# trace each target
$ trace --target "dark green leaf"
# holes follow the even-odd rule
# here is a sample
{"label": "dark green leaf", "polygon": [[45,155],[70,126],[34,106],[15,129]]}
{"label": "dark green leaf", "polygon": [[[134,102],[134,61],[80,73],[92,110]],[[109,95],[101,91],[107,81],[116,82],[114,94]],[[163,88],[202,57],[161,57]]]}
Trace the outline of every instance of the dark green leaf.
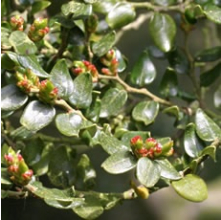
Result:
{"label": "dark green leaf", "polygon": [[73,94],[73,82],[71,76],[70,76],[66,61],[64,60],[66,59],[60,59],[53,68],[51,72],[51,80],[56,87],[58,88],[58,95],[66,100],[71,96],[69,95]]}
{"label": "dark green leaf", "polygon": [[18,66],[19,64],[18,62],[16,53],[12,52],[8,51],[10,52],[3,53],[1,56],[1,64],[2,64],[1,68],[9,70],[13,70],[15,66]]}
{"label": "dark green leaf", "polygon": [[150,21],[149,26],[149,30],[152,37],[156,45],[160,49],[164,52],[167,52],[171,50],[173,46],[175,37],[176,35],[176,25],[173,19],[170,15],[166,14],[162,14],[157,12],[155,12]]}
{"label": "dark green leaf", "polygon": [[216,161],[216,151],[217,147],[215,145],[211,145],[209,146],[208,146],[201,151],[200,154],[201,157],[207,155],[209,155],[214,161],[215,163]]}
{"label": "dark green leaf", "polygon": [[8,176],[8,172],[7,168],[1,168],[1,184],[3,185],[12,186],[13,184],[11,180],[9,174]]}
{"label": "dark green leaf", "polygon": [[215,107],[221,109],[221,87],[220,85],[216,91],[215,90],[214,97],[214,103]]}
{"label": "dark green leaf", "polygon": [[165,108],[162,112],[167,114],[170,115],[175,116],[177,120],[181,120],[183,118],[183,114],[180,110],[178,106],[175,105],[170,107]]}
{"label": "dark green leaf", "polygon": [[[97,98],[92,98],[92,103],[89,108],[87,108],[85,115],[87,118],[94,122],[98,122],[99,118],[101,105],[101,101],[100,99],[96,97]],[[92,93],[92,97],[94,94],[95,93]]]}
{"label": "dark green leaf", "polygon": [[11,84],[6,86],[1,89],[1,110],[6,111],[13,111],[18,109],[24,105],[27,101],[28,100],[28,96],[20,91],[19,88],[14,85]]}
{"label": "dark green leaf", "polygon": [[203,148],[203,147],[195,132],[195,124],[191,123],[189,124],[188,124],[185,130],[184,143],[184,147],[185,151],[189,156],[195,158],[193,157],[198,157]]}
{"label": "dark green leaf", "polygon": [[20,31],[15,31],[13,32],[12,32],[9,38],[9,41],[14,48],[17,53],[22,55],[26,55],[35,54],[37,52],[37,48],[35,44],[31,41],[25,33]]}
{"label": "dark green leaf", "polygon": [[183,50],[179,49],[181,48],[177,48],[171,51],[167,54],[168,61],[170,65],[175,71],[176,73],[181,74],[187,74],[189,72],[190,64],[186,55]]}
{"label": "dark green leaf", "polygon": [[148,125],[152,123],[155,119],[158,114],[159,110],[159,104],[157,102],[151,101],[145,101],[138,103],[135,107],[132,112],[132,117],[137,121],[144,122],[145,125]]}
{"label": "dark green leaf", "polygon": [[32,4],[32,8],[31,13],[33,14],[43,10],[48,7],[51,3],[50,1],[36,1]]}
{"label": "dark green leaf", "polygon": [[115,42],[115,37],[116,35],[114,31],[111,32],[107,34],[102,38],[99,41],[95,42],[92,43],[92,49],[93,53],[97,55],[99,57],[100,57],[107,53],[113,46]]}
{"label": "dark green leaf", "polygon": [[14,111],[1,111],[1,118],[3,119],[8,117],[14,113]]}
{"label": "dark green leaf", "polygon": [[132,70],[132,72],[130,76],[130,79],[132,83],[141,87],[142,87],[151,83],[152,83],[156,76],[156,71],[155,67],[153,63],[150,59],[149,54],[147,51],[143,51],[139,58],[135,64]]}
{"label": "dark green leaf", "polygon": [[107,0],[103,1],[99,1],[93,5],[93,9],[96,13],[97,12],[104,14],[107,14],[118,1],[116,0]]}
{"label": "dark green leaf", "polygon": [[73,13],[72,18],[77,19],[83,18],[88,16],[91,15],[92,11],[92,5],[90,4],[86,4],[73,1],[71,1],[66,4],[63,4],[61,8],[62,13],[66,16],[68,16]]}
{"label": "dark green leaf", "polygon": [[176,72],[172,69],[171,68],[167,68],[165,73],[164,73],[163,77],[161,81],[160,88],[160,92],[163,96],[168,97],[172,96],[176,96],[178,92],[178,81]]}
{"label": "dark green leaf", "polygon": [[200,177],[193,174],[189,174],[180,180],[172,182],[172,185],[176,192],[182,197],[193,202],[201,202],[205,200],[208,196],[207,191],[207,187],[204,181]]}
{"label": "dark green leaf", "polygon": [[213,4],[209,3],[207,4],[203,7],[203,9],[204,13],[208,19],[218,24],[221,24],[221,8]]}
{"label": "dark green leaf", "polygon": [[206,87],[210,86],[211,84],[217,80],[217,78],[221,76],[221,62],[219,63],[214,67],[208,71],[205,72],[200,75],[200,85]]}
{"label": "dark green leaf", "polygon": [[73,83],[73,92],[71,96],[69,98],[70,103],[73,105],[74,105],[79,108],[88,108],[90,105],[92,101],[92,89],[93,85],[92,78],[91,74],[87,73],[83,73],[83,74],[78,75],[75,79]]}
{"label": "dark green leaf", "polygon": [[181,179],[181,175],[179,173],[170,162],[166,159],[161,159],[159,160],[155,160],[156,162],[160,167],[160,173],[161,177],[171,180],[176,180]]}
{"label": "dark green leaf", "polygon": [[37,131],[48,125],[53,119],[55,115],[55,108],[52,107],[48,105],[42,103],[38,101],[31,101],[25,109],[20,119],[20,123],[29,130],[33,131]]}
{"label": "dark green leaf", "polygon": [[160,178],[160,173],[161,173],[159,165],[155,163],[146,157],[143,157],[139,159],[137,164],[136,173],[137,178],[141,184],[142,184],[147,187],[152,187],[157,183]]}
{"label": "dark green leaf", "polygon": [[204,113],[202,109],[198,108],[196,114],[195,118],[196,130],[197,134],[202,140],[207,141],[212,141],[216,139],[217,138],[221,138],[221,130],[217,124],[209,117]]}
{"label": "dark green leaf", "polygon": [[221,58],[221,46],[216,46],[218,47],[208,48],[210,49],[205,49],[199,52],[195,55],[195,60],[198,62],[208,62],[215,61]]}
{"label": "dark green leaf", "polygon": [[131,4],[126,2],[118,2],[115,6],[111,8],[110,12],[108,13],[106,17],[106,21],[110,27],[114,29],[116,28],[120,28],[126,25],[132,21],[133,21],[136,15],[135,11]]}
{"label": "dark green leaf", "polygon": [[127,92],[124,90],[120,90],[116,88],[111,88],[105,93],[101,100],[101,104],[100,117],[103,118],[111,116],[114,116],[118,114],[126,102],[127,100]]}
{"label": "dark green leaf", "polygon": [[135,157],[132,155],[130,151],[119,151],[121,152],[117,152],[108,157],[102,164],[101,166],[109,173],[116,174],[124,173],[134,168],[135,167],[137,162]]}
{"label": "dark green leaf", "polygon": [[22,67],[32,70],[34,74],[40,77],[46,78],[49,77],[48,73],[44,71],[40,64],[39,63],[36,56],[34,55],[24,56],[20,55],[19,57],[18,55],[18,60]]}
{"label": "dark green leaf", "polygon": [[57,115],[55,120],[56,126],[61,133],[66,136],[78,136],[80,130],[93,125],[92,124],[92,123],[83,118],[82,115],[77,112],[71,112],[69,113],[62,113]]}
{"label": "dark green leaf", "polygon": [[11,132],[10,135],[13,139],[20,140],[18,139],[23,140],[29,138],[35,134],[35,132],[29,130],[23,126],[22,126],[20,127],[19,127]]}

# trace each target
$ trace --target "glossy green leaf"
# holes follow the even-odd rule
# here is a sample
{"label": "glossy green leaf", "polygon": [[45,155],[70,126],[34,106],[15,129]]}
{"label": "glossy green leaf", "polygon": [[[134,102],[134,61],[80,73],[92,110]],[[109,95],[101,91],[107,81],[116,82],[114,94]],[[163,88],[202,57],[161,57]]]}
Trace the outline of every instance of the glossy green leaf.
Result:
{"label": "glossy green leaf", "polygon": [[25,126],[21,126],[11,132],[10,135],[14,140],[20,140],[18,139],[22,140],[27,139],[33,136],[36,133],[33,131],[31,131],[24,127]]}
{"label": "glossy green leaf", "polygon": [[92,43],[92,49],[93,53],[97,55],[99,57],[100,57],[107,53],[113,46],[115,42],[115,39],[116,35],[114,31],[111,32],[107,34],[102,38],[99,41],[95,42]]}
{"label": "glossy green leaf", "polygon": [[94,187],[95,183],[96,173],[95,169],[93,167],[89,157],[85,154],[82,154],[80,159],[77,165],[77,172],[78,176],[82,178],[83,182],[86,186],[87,189]]}
{"label": "glossy green leaf", "polygon": [[48,125],[53,119],[55,115],[55,108],[48,105],[42,103],[38,101],[33,101],[29,103],[25,109],[20,119],[20,123],[29,130],[33,131],[37,131]]}
{"label": "glossy green leaf", "polygon": [[1,118],[3,119],[8,117],[14,113],[14,111],[2,111],[1,109]]}
{"label": "glossy green leaf", "polygon": [[78,2],[73,1],[69,1],[68,3],[62,5],[61,9],[62,13],[66,16],[70,16],[68,15],[72,14],[72,18],[77,19],[83,18],[88,16],[91,15],[92,11],[92,5],[90,4],[86,4]]}
{"label": "glossy green leaf", "polygon": [[73,91],[72,95],[69,98],[70,103],[78,108],[82,109],[87,108],[89,107],[92,101],[92,89],[93,85],[92,78],[91,74],[87,73],[83,73],[83,74],[78,75],[75,79],[73,83]]}
{"label": "glossy green leaf", "polygon": [[150,21],[149,26],[149,30],[154,42],[159,49],[160,49],[164,52],[167,52],[171,50],[173,46],[175,37],[176,35],[176,25],[173,19],[170,15],[161,13],[155,12]]}
{"label": "glossy green leaf", "polygon": [[89,108],[87,108],[85,115],[87,118],[94,122],[98,122],[99,120],[100,111],[101,105],[101,100],[98,98],[93,98],[93,92],[92,95],[92,102]]}
{"label": "glossy green leaf", "polygon": [[167,68],[165,73],[164,74],[160,84],[160,92],[163,96],[167,97],[176,96],[178,92],[178,81],[176,72],[172,69],[171,68]]}
{"label": "glossy green leaf", "polygon": [[100,144],[105,151],[109,154],[113,154],[120,151],[124,151],[129,150],[127,146],[125,146],[123,142],[120,141],[116,138],[110,134],[106,132],[101,132],[96,135],[97,137],[97,144]]}
{"label": "glossy green leaf", "polygon": [[27,69],[28,69],[32,70],[34,74],[40,77],[46,78],[49,77],[49,74],[43,70],[43,69],[38,61],[36,56],[34,55],[24,56],[20,55],[19,57],[18,55],[18,60],[21,66]]}
{"label": "glossy green leaf", "polygon": [[160,173],[161,173],[159,165],[155,163],[148,158],[147,157],[143,157],[139,159],[137,164],[136,173],[137,178],[141,184],[142,184],[147,187],[152,187],[157,183],[160,178]]}
{"label": "glossy green leaf", "polygon": [[51,80],[53,83],[58,89],[58,90],[59,97],[63,97],[66,101],[70,95],[73,94],[73,90],[74,88],[72,79],[69,73],[69,71],[65,59],[62,59],[58,61],[51,71]]}
{"label": "glossy green leaf", "polygon": [[71,112],[69,113],[62,113],[57,115],[55,120],[56,126],[60,132],[61,133],[66,136],[78,136],[79,133],[81,129],[83,129],[92,125],[92,123],[83,118],[80,113],[75,112]]}
{"label": "glossy green leaf", "polygon": [[218,47],[214,47],[206,49],[205,49],[199,52],[195,55],[195,60],[198,62],[208,62],[215,61],[221,58],[221,46],[216,46]]}
{"label": "glossy green leaf", "polygon": [[208,146],[201,151],[200,154],[201,157],[207,155],[211,157],[214,161],[215,163],[216,161],[216,153],[217,147],[215,145],[211,145],[209,146]]}
{"label": "glossy green leaf", "polygon": [[166,58],[166,54],[159,49],[159,48],[154,45],[150,45],[148,48],[148,51],[151,56],[155,58],[162,59]]}
{"label": "glossy green leaf", "polygon": [[215,82],[218,78],[219,77],[221,76],[221,62],[216,65],[216,66],[209,70],[205,72],[200,75],[200,85],[206,87],[210,86],[213,82]]}
{"label": "glossy green leaf", "polygon": [[114,153],[110,156],[103,162],[101,166],[109,173],[114,174],[119,174],[124,173],[132,169],[136,166],[137,161],[135,157],[131,153],[130,151],[122,151]]}
{"label": "glossy green leaf", "polygon": [[201,145],[200,141],[195,132],[196,127],[195,124],[191,123],[189,124],[188,124],[185,130],[184,141],[184,147],[185,151],[189,156],[195,158],[193,157],[198,157],[203,148],[202,143]]}
{"label": "glossy green leaf", "polygon": [[134,119],[135,120],[140,122],[144,122],[145,125],[149,125],[150,124],[154,121],[158,114],[159,110],[159,103],[152,101],[144,101],[139,103],[138,103],[135,107],[132,112],[132,116]]}
{"label": "glossy green leaf", "polygon": [[171,180],[176,180],[181,179],[181,175],[179,173],[171,163],[166,159],[159,159],[154,161],[160,166],[160,173],[161,177]]}
{"label": "glossy green leaf", "polygon": [[11,180],[10,181],[10,177],[9,177],[7,168],[1,168],[1,185],[3,185],[12,186],[13,184]]}
{"label": "glossy green leaf", "polygon": [[35,44],[31,41],[25,33],[20,31],[16,31],[12,32],[9,38],[9,41],[10,43],[13,47],[16,53],[23,55],[28,55],[35,54],[37,52],[37,48]]}
{"label": "glossy green leaf", "polygon": [[207,187],[204,181],[200,177],[193,174],[189,174],[180,180],[172,182],[172,185],[176,192],[182,197],[190,201],[195,202],[201,202],[207,199],[208,195],[207,191]]}
{"label": "glossy green leaf", "polygon": [[110,27],[114,29],[116,28],[120,28],[124,26],[133,21],[136,15],[135,11],[131,4],[126,2],[118,2],[114,7],[113,6],[109,12],[106,17],[106,21]]}
{"label": "glossy green leaf", "polygon": [[180,110],[178,106],[175,105],[170,107],[165,108],[162,112],[167,114],[170,115],[175,116],[177,120],[181,120],[183,118],[183,114]]}
{"label": "glossy green leaf", "polygon": [[197,134],[202,140],[207,141],[212,141],[216,139],[217,138],[221,138],[221,130],[219,126],[208,116],[204,113],[202,109],[198,108],[196,114],[195,118],[196,130]]}
{"label": "glossy green leaf", "polygon": [[111,88],[105,93],[101,100],[101,105],[100,116],[101,118],[105,118],[110,116],[114,116],[118,114],[126,102],[127,100],[127,92],[124,90],[120,90],[116,88]]}
{"label": "glossy green leaf", "polygon": [[63,145],[53,150],[50,154],[50,160],[47,174],[49,178],[51,183],[55,186],[59,187],[66,188],[73,185],[75,180],[76,174],[76,166],[72,157],[71,151],[72,150],[67,147]]}
{"label": "glossy green leaf", "polygon": [[2,54],[1,57],[1,67],[2,69],[13,70],[15,66],[18,66],[19,64],[17,58],[17,54],[13,52],[9,51],[7,52]]}
{"label": "glossy green leaf", "polygon": [[130,79],[132,83],[141,87],[142,87],[151,83],[152,83],[156,76],[156,70],[154,65],[150,58],[149,54],[147,51],[143,51],[142,53],[135,64],[132,70],[132,72],[130,76]]}
{"label": "glossy green leaf", "polygon": [[116,48],[114,48],[115,54],[116,54],[116,58],[118,61],[118,72],[120,73],[124,71],[126,69],[127,65],[125,60],[123,56],[120,51],[121,50],[119,50]]}
{"label": "glossy green leaf", "polygon": [[167,6],[172,5],[177,3],[177,0],[154,0],[153,2],[159,5],[163,6]]}
{"label": "glossy green leaf", "polygon": [[28,100],[28,96],[24,93],[22,93],[18,87],[14,85],[10,84],[1,89],[1,110],[6,111],[13,111],[18,109],[24,105],[27,101]]}
{"label": "glossy green leaf", "polygon": [[209,3],[207,4],[203,7],[203,9],[204,13],[208,19],[218,24],[221,24],[221,8],[213,4]]}
{"label": "glossy green leaf", "polygon": [[46,0],[42,1],[35,1],[32,5],[31,13],[33,14],[43,10],[48,7],[51,3],[50,1],[44,1]]}
{"label": "glossy green leaf", "polygon": [[181,74],[187,74],[189,73],[190,65],[189,61],[186,55],[182,49],[178,47],[178,48],[175,49],[170,51],[167,55],[168,61],[170,65],[175,71],[176,73]]}
{"label": "glossy green leaf", "polygon": [[221,109],[221,87],[220,85],[216,91],[215,90],[214,97],[214,103],[215,107]]}

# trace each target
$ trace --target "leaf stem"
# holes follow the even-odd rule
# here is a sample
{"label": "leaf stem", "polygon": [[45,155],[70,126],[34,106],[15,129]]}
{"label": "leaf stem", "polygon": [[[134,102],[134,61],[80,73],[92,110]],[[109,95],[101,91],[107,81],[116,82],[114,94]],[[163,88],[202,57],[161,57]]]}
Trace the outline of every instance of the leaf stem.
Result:
{"label": "leaf stem", "polygon": [[118,75],[116,76],[99,75],[99,78],[102,79],[114,80],[116,81],[124,87],[127,92],[133,93],[142,94],[149,97],[150,98],[154,101],[162,104],[167,106],[171,106],[174,104],[161,98],[153,94],[145,88],[138,89],[130,86],[121,79]]}

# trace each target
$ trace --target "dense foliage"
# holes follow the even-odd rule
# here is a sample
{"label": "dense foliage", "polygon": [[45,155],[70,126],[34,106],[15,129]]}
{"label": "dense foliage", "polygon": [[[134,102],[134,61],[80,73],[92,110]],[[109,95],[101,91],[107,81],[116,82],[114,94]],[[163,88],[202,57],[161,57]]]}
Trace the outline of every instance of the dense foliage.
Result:
{"label": "dense foliage", "polygon": [[[152,193],[171,184],[179,196],[194,202],[201,202],[207,198],[207,185],[199,175],[203,163],[208,157],[216,161],[216,153],[219,149],[221,141],[221,118],[220,114],[221,104],[221,88],[220,83],[221,67],[221,45],[201,44],[201,50],[193,55],[189,49],[189,36],[193,30],[200,28],[208,21],[216,32],[206,34],[214,40],[218,39],[218,28],[221,23],[221,5],[219,1],[211,0],[180,0],[150,1],[80,0],[64,2],[58,14],[49,16],[48,10],[54,3],[49,1],[27,0],[12,1],[2,0],[2,26],[1,30],[2,68],[1,112],[2,116],[2,198],[15,198],[38,197],[50,206],[61,209],[72,209],[76,214],[85,219],[94,219],[124,200],[139,197],[145,199]],[[100,192],[96,190],[96,177],[101,174],[94,167],[88,151],[96,148],[106,152],[106,158],[100,165],[105,172],[116,175],[131,171],[131,180],[125,192]],[[152,38],[152,43],[147,43],[148,47],[144,48],[133,65],[116,45],[125,30],[136,28],[148,20],[147,31]],[[174,117],[174,135],[170,137],[152,133],[151,126],[156,122],[159,115],[164,115],[169,118]],[[151,92],[150,85],[158,76],[155,60],[164,63],[164,74],[160,80],[158,91]],[[187,75],[192,83],[189,90],[182,89],[180,75]],[[205,100],[206,92],[212,90],[214,99],[212,109]],[[177,31],[182,29],[183,45],[177,43]],[[43,177],[47,177],[51,184],[45,185]],[[133,45],[128,45],[132,54],[134,50]],[[139,35],[134,40],[139,42]]]}

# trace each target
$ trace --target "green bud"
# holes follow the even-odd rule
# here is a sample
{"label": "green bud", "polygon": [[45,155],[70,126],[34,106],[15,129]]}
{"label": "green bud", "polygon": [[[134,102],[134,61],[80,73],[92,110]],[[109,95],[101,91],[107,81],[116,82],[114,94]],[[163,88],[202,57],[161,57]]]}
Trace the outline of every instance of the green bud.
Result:
{"label": "green bud", "polygon": [[91,33],[95,32],[98,25],[98,17],[94,14],[90,16],[85,20],[85,24],[86,30],[90,33]]}

